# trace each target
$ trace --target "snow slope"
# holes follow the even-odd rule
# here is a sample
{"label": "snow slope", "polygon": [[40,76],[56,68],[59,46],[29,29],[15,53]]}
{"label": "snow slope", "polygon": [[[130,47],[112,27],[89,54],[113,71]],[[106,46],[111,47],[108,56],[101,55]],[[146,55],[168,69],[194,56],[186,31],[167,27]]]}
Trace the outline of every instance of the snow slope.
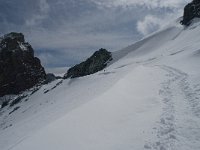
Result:
{"label": "snow slope", "polygon": [[[190,27],[185,28],[177,23],[178,21],[164,29],[122,50],[113,53],[114,59],[105,70],[92,75],[76,79],[58,80],[43,86],[33,94],[28,93],[28,101],[25,97],[22,102],[12,107],[6,107],[1,110],[0,123],[0,146],[2,150],[67,150],[143,150],[147,149],[162,150],[200,150],[200,73],[199,69],[200,59],[200,22],[196,21]],[[15,112],[11,113],[15,107],[19,107]],[[55,85],[58,85],[55,89]]]}

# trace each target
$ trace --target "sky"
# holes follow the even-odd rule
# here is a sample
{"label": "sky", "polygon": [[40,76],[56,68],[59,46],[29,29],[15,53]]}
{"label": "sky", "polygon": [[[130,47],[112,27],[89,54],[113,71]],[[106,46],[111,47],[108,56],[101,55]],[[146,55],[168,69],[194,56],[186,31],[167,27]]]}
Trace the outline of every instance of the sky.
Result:
{"label": "sky", "polygon": [[105,48],[110,51],[114,51],[119,50],[129,45],[153,32],[158,30],[169,23],[182,16],[183,12],[183,7],[191,0],[0,0],[0,35],[2,35],[13,31],[16,32],[22,32],[25,36],[26,41],[31,44],[35,51],[35,55],[40,58],[43,65],[47,68],[70,66],[72,66],[82,61],[91,55],[95,51],[101,48]]}

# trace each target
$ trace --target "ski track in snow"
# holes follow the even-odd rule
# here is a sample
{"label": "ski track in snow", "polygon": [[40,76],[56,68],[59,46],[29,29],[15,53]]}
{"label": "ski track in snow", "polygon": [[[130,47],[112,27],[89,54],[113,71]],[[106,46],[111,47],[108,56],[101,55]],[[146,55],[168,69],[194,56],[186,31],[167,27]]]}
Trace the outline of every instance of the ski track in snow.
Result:
{"label": "ski track in snow", "polygon": [[166,76],[169,78],[167,81],[162,83],[162,89],[160,89],[159,94],[163,99],[163,112],[160,117],[160,119],[157,124],[159,124],[154,129],[157,136],[157,141],[147,143],[144,146],[145,149],[164,150],[179,150],[177,149],[184,150],[199,150],[200,148],[199,144],[200,140],[200,110],[199,103],[198,90],[194,91],[190,86],[188,80],[188,75],[180,70],[167,66],[158,66],[167,72]]}

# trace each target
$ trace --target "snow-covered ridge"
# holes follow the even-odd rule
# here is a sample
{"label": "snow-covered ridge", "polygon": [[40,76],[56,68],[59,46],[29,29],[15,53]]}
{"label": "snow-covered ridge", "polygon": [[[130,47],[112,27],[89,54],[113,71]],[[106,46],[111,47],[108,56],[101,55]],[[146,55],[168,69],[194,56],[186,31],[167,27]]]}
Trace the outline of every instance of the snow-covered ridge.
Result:
{"label": "snow-covered ridge", "polygon": [[199,67],[200,61],[199,57],[200,37],[200,29],[199,22],[194,22],[190,27],[185,28],[177,23],[172,24],[164,29],[120,51],[113,53],[114,61],[104,70],[92,75],[80,78],[63,80],[57,80],[47,85],[42,86],[27,98],[23,98],[20,102],[11,107],[5,106],[0,113],[0,144],[2,150],[31,150],[33,149],[42,150],[46,149],[51,150],[59,149],[60,150],[114,150],[118,149],[129,150],[140,150],[155,149],[166,150],[170,149],[179,150],[200,150],[200,74]]}

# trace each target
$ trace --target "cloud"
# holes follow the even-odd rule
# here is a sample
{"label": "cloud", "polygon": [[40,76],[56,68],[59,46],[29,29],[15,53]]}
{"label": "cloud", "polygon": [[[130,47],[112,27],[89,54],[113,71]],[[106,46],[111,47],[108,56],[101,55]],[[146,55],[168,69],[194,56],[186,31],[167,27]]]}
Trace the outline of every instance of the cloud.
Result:
{"label": "cloud", "polygon": [[29,18],[25,21],[25,25],[28,26],[34,26],[39,24],[43,21],[42,20],[48,17],[48,12],[50,11],[50,7],[47,1],[45,0],[39,0],[39,9],[37,13],[32,15],[30,18],[29,20]]}
{"label": "cloud", "polygon": [[[137,31],[144,36],[145,36],[153,32],[162,28],[170,23],[174,20],[174,21],[180,17],[182,13],[182,9],[178,9],[180,10],[172,11],[172,12],[160,15],[161,14],[154,15],[150,14],[152,15],[146,15],[143,19],[139,20],[138,20],[137,24],[136,28],[137,26]],[[169,21],[170,20],[172,21]]]}
{"label": "cloud", "polygon": [[160,28],[160,25],[161,27],[163,21],[161,19],[151,15],[147,15],[142,21],[138,21],[137,25],[137,29],[141,34],[146,35],[154,31],[159,28]]}
{"label": "cloud", "polygon": [[36,0],[32,1],[22,0],[0,0],[0,29],[1,35],[12,31],[21,32],[25,34],[27,41],[31,43],[37,54],[40,57],[43,64],[48,67],[55,66],[71,65],[84,59],[100,48],[106,48],[111,51],[115,51],[133,43],[137,40],[154,31],[161,28],[164,25],[182,15],[183,7],[189,0],[129,0],[51,0]]}
{"label": "cloud", "polygon": [[146,7],[150,9],[161,8],[178,8],[189,1],[190,0],[166,0],[168,1],[164,0],[97,0],[99,1],[94,0],[93,1],[99,5],[109,7],[127,6],[141,6]]}

